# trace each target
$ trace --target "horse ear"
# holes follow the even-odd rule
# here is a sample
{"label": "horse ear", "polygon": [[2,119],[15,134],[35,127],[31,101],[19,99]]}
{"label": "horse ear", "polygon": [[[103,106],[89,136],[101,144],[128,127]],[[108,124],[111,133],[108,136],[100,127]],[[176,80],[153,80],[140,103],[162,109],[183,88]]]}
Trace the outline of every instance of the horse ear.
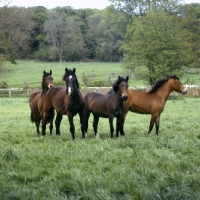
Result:
{"label": "horse ear", "polygon": [[45,69],[43,72],[44,76],[46,73]]}
{"label": "horse ear", "polygon": [[76,72],[76,68],[74,68],[73,71],[74,75]]}
{"label": "horse ear", "polygon": [[125,80],[126,80],[127,83],[129,79],[129,76],[127,76]]}
{"label": "horse ear", "polygon": [[52,71],[50,69],[50,75],[52,75]]}
{"label": "horse ear", "polygon": [[118,80],[122,79],[120,78],[122,77],[118,76]]}
{"label": "horse ear", "polygon": [[67,73],[68,72],[68,68],[65,68],[65,72]]}

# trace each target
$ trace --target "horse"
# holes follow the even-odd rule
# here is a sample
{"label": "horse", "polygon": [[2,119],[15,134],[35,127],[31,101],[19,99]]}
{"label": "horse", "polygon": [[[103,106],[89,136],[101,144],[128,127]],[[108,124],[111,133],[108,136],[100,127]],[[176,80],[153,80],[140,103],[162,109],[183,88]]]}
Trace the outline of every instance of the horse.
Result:
{"label": "horse", "polygon": [[[30,119],[33,124],[34,122],[36,126],[36,130],[39,137],[40,132],[39,129],[41,118],[41,111],[43,108],[44,98],[49,88],[53,86],[53,79],[51,75],[52,75],[52,73],[51,69],[49,73],[44,70],[43,73],[41,85],[41,90],[34,91],[30,96],[29,100],[29,104],[31,111]],[[50,134],[52,134],[53,124],[53,122],[51,122],[50,125]]]}
{"label": "horse", "polygon": [[85,127],[86,133],[87,135],[88,125],[88,120],[90,116],[91,112],[93,114],[94,118],[93,124],[93,128],[95,135],[96,138],[100,137],[97,131],[99,119],[99,117],[108,118],[109,118],[110,130],[111,138],[113,138],[114,127],[113,126],[113,120],[115,116],[117,118],[116,123],[116,137],[120,136],[119,135],[119,130],[121,135],[124,135],[124,132],[120,124],[121,117],[123,113],[123,102],[127,100],[128,96],[127,94],[128,86],[128,81],[129,77],[127,76],[124,80],[124,78],[119,76],[117,81],[114,83],[112,88],[113,92],[107,95],[101,94],[102,93],[92,92],[88,93],[84,96],[85,104],[85,111],[86,115],[85,120]]}
{"label": "horse", "polygon": [[65,68],[65,72],[62,79],[66,82],[66,87],[60,86],[55,87],[51,87],[48,91],[45,97],[44,104],[44,109],[42,121],[42,135],[45,135],[46,125],[53,117],[54,108],[57,112],[57,116],[55,121],[56,129],[56,135],[60,136],[60,124],[63,115],[67,115],[70,126],[70,130],[72,137],[72,139],[75,139],[75,127],[73,121],[73,117],[78,113],[80,118],[82,137],[83,138],[85,138],[84,126],[85,114],[84,109],[85,103],[82,95],[79,89],[79,84],[75,72],[76,74],[76,69],[71,70],[67,68]]}
{"label": "horse", "polygon": [[176,75],[170,75],[156,82],[154,86],[149,91],[145,92],[138,91],[129,89],[127,93],[128,95],[128,100],[124,102],[124,111],[122,121],[122,128],[124,125],[125,119],[128,112],[128,111],[140,114],[151,114],[150,124],[149,127],[148,134],[150,134],[155,124],[156,129],[156,133],[154,133],[158,136],[160,117],[162,112],[163,112],[165,104],[169,96],[172,91],[175,91],[182,94],[183,95],[187,93],[187,89],[183,86],[179,79]]}

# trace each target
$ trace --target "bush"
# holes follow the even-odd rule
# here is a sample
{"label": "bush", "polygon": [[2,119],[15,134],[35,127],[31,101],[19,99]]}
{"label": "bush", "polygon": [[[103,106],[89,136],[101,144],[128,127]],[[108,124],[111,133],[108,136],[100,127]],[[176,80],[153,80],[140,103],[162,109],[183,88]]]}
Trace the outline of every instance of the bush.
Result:
{"label": "bush", "polygon": [[8,86],[7,82],[5,81],[1,81],[0,84],[0,88],[7,88]]}

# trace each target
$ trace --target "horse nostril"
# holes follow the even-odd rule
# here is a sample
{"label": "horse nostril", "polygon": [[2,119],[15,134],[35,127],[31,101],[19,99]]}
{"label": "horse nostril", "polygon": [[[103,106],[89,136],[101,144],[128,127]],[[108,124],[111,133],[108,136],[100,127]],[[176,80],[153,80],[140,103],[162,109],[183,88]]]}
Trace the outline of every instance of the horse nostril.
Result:
{"label": "horse nostril", "polygon": [[122,97],[123,101],[126,101],[128,97],[127,95],[123,95]]}
{"label": "horse nostril", "polygon": [[187,90],[183,91],[182,92],[183,96],[185,94],[187,94]]}

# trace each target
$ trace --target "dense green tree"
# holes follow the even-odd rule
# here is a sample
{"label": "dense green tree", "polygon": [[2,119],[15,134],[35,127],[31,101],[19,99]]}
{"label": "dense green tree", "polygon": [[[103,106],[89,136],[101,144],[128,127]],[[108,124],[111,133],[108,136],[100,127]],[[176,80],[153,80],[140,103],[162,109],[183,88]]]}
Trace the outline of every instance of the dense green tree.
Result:
{"label": "dense green tree", "polygon": [[116,31],[114,28],[109,27],[109,26],[104,19],[104,16],[102,12],[99,12],[88,18],[88,24],[89,28],[88,32],[90,33],[91,38],[93,41],[94,54],[94,58],[97,60],[106,61],[111,61],[109,62],[115,61],[119,61],[122,55],[122,53],[118,51],[121,46],[123,42],[123,37],[121,33]]}
{"label": "dense green tree", "polygon": [[81,59],[84,57],[84,43],[80,29],[76,22],[76,17],[67,17],[55,11],[49,11],[48,14],[48,19],[45,24],[46,37],[46,41],[48,44],[48,51],[49,59],[55,61],[57,60],[61,62],[63,61]]}
{"label": "dense green tree", "polygon": [[193,59],[190,65],[191,67],[195,67],[200,68],[200,4],[189,4],[183,7],[183,11],[181,17],[181,25],[182,29],[181,33],[185,43],[183,44],[187,47],[185,48],[190,48],[190,52],[193,57]]}
{"label": "dense green tree", "polygon": [[169,74],[174,74],[179,75],[182,71],[182,67],[190,63],[192,58],[183,44],[183,40],[180,34],[181,29],[178,23],[179,21],[177,17],[163,11],[154,12],[152,11],[147,14],[146,16],[138,18],[129,27],[127,31],[126,43],[123,47],[127,60],[130,64],[128,67],[135,70],[137,73],[137,68],[140,68],[141,74],[147,81],[150,85],[154,84],[156,80]]}
{"label": "dense green tree", "polygon": [[30,53],[30,40],[33,29],[32,12],[31,12],[27,9],[23,8],[11,7],[2,7],[4,8],[0,8],[0,28],[1,48],[1,53],[5,56],[6,60],[10,60],[10,61],[14,62],[16,58],[22,58],[29,57]]}
{"label": "dense green tree", "polygon": [[184,0],[175,0],[177,1],[171,0],[128,0],[109,0],[113,8],[118,11],[121,12],[125,13],[129,23],[131,23],[135,17],[142,16],[151,11],[155,11],[160,10],[177,13],[179,12],[181,5],[185,4],[184,3]]}

